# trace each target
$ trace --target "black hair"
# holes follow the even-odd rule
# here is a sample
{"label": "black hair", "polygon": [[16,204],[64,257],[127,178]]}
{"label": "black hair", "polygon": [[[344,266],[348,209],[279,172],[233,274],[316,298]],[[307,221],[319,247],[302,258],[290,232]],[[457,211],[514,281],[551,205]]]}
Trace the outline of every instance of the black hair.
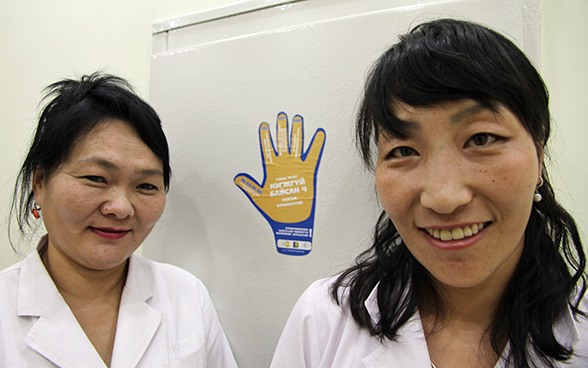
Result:
{"label": "black hair", "polygon": [[[504,104],[521,122],[532,137],[538,150],[544,150],[550,131],[550,119],[547,90],[541,77],[522,51],[504,36],[482,25],[460,20],[441,19],[419,25],[407,34],[399,36],[400,41],[385,52],[370,71],[356,125],[356,141],[366,166],[373,169],[374,152],[381,132],[404,139],[406,128],[389,107],[393,100],[414,106],[428,106],[441,102],[467,98],[475,100],[496,112],[496,103]],[[525,232],[525,244],[521,258],[499,304],[499,309],[489,329],[491,343],[497,355],[501,355],[500,342],[508,338],[510,346],[506,365],[521,368],[534,366],[533,355],[549,367],[554,367],[555,361],[565,361],[573,355],[573,349],[560,343],[554,336],[553,327],[569,307],[576,318],[587,316],[578,306],[586,291],[585,256],[577,227],[571,215],[557,203],[544,166],[542,172],[544,183],[539,190],[543,200],[534,203]],[[416,313],[419,300],[425,295],[433,297],[433,307],[439,303],[431,275],[414,257],[407,248],[390,218],[383,211],[376,225],[372,246],[357,258],[355,264],[340,275],[330,291],[337,304],[347,303],[355,321],[373,335],[385,339],[396,340],[399,329]],[[376,285],[380,320],[374,323],[363,304]],[[342,300],[338,291],[342,288],[349,288],[349,298]]]}
{"label": "black hair", "polygon": [[11,222],[14,213],[21,234],[29,226],[30,210],[34,201],[32,182],[35,169],[41,168],[46,175],[52,175],[69,157],[74,143],[82,138],[99,124],[107,120],[116,119],[123,121],[131,126],[145,143],[161,161],[163,165],[164,183],[165,191],[169,189],[171,173],[168,144],[158,116],[152,107],[139,97],[128,82],[120,77],[97,72],[82,77],[78,80],[65,79],[49,85],[45,90],[44,101],[48,100],[41,112],[35,134],[16,181],[11,208]]}

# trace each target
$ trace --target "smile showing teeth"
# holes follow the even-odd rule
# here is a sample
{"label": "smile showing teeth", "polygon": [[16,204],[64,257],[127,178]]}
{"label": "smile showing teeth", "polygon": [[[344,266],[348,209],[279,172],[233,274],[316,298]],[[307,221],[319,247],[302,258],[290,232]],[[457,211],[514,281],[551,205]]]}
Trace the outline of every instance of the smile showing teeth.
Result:
{"label": "smile showing teeth", "polygon": [[480,223],[469,226],[465,226],[461,228],[455,228],[451,230],[445,229],[440,230],[438,229],[425,229],[429,234],[437,239],[444,241],[458,240],[470,237],[476,234],[484,228],[484,223]]}

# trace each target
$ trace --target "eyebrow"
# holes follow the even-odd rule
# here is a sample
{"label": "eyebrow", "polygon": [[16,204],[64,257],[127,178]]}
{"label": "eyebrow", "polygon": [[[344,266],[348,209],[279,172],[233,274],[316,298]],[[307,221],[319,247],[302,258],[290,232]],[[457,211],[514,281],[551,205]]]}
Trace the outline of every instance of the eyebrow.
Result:
{"label": "eyebrow", "polygon": [[450,116],[450,121],[455,124],[456,124],[469,117],[478,114],[480,111],[488,109],[488,107],[476,101],[473,105],[465,107],[457,112]]}
{"label": "eyebrow", "polygon": [[[107,160],[95,157],[91,157],[80,161],[80,163],[94,163],[107,169],[116,170],[121,170],[118,166],[111,162]],[[143,169],[138,171],[140,174],[148,176],[155,175],[161,176],[163,177],[164,175],[162,171],[158,169]]]}
{"label": "eyebrow", "polygon": [[[492,110],[489,107],[477,101],[473,101],[474,103],[470,106],[464,107],[450,116],[448,120],[454,124],[459,123],[468,117],[473,116],[484,110]],[[410,120],[405,120],[395,116],[395,117],[403,126],[404,124],[403,130],[406,132],[413,130],[420,131],[421,129],[421,123]]]}

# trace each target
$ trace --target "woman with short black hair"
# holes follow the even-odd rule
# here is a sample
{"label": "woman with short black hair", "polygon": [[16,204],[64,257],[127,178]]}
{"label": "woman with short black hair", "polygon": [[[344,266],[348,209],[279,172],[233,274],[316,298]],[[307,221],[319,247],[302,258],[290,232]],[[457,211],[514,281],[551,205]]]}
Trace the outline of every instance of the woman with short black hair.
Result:
{"label": "woman with short black hair", "polygon": [[65,79],[49,86],[46,97],[48,101],[40,116],[35,136],[17,180],[11,212],[22,235],[30,235],[30,228],[38,229],[42,220],[46,230],[36,248],[22,261],[0,272],[0,367],[217,367],[236,368],[236,364],[207,290],[199,280],[187,272],[171,265],[161,264],[133,255],[163,214],[171,174],[167,141],[156,112],[135,93],[126,81],[114,76],[96,73],[77,80]]}

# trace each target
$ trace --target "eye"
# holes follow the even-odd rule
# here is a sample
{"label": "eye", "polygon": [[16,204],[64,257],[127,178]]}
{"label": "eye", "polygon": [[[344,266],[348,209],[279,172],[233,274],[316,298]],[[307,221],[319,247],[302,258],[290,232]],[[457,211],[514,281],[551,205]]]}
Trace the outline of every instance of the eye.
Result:
{"label": "eye", "polygon": [[137,188],[148,191],[156,191],[160,189],[156,186],[152,184],[148,183],[142,183],[144,184],[140,184]]}
{"label": "eye", "polygon": [[488,133],[480,133],[472,136],[466,143],[465,147],[480,147],[485,146],[494,142],[498,140],[498,137],[492,134]]}
{"label": "eye", "polygon": [[106,181],[103,177],[99,176],[87,175],[89,176],[84,176],[83,178],[89,181],[96,183],[106,183]]}
{"label": "eye", "polygon": [[388,153],[387,157],[390,158],[399,158],[412,156],[418,153],[413,149],[409,147],[405,146],[403,146],[395,148]]}

